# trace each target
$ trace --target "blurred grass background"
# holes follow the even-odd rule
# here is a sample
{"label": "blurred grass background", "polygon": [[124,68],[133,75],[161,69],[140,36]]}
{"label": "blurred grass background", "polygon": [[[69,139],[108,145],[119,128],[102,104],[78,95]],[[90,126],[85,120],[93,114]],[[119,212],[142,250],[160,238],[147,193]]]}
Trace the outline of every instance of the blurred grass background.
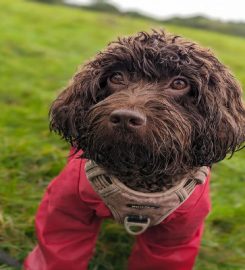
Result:
{"label": "blurred grass background", "polygon": [[[245,39],[206,31],[159,23],[144,19],[136,19],[111,14],[80,10],[72,8],[18,0],[12,1],[0,0],[0,123],[1,139],[0,172],[0,243],[1,249],[7,251],[14,257],[22,261],[35,244],[34,221],[34,215],[45,188],[52,178],[59,173],[65,163],[69,147],[58,137],[49,133],[48,122],[48,111],[50,104],[61,88],[65,86],[79,65],[90,58],[110,41],[118,36],[131,34],[143,30],[162,27],[172,32],[185,36],[213,49],[220,59],[232,69],[234,73],[244,86],[245,82]],[[243,149],[230,160],[226,160],[213,167],[211,190],[212,194],[213,209],[206,222],[206,228],[195,270],[240,270],[245,269],[245,206],[244,186],[245,174],[245,153]],[[133,238],[127,235],[123,228],[111,221],[106,221],[103,226],[96,249],[96,254],[90,265],[90,270],[120,270],[125,269]],[[13,269],[0,264],[0,270],[7,269]]]}

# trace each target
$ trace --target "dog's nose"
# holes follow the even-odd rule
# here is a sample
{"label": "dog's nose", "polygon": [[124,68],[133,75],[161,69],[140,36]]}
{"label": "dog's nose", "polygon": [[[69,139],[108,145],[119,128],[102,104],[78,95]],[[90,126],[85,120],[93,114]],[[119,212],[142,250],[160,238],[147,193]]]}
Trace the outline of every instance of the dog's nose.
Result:
{"label": "dog's nose", "polygon": [[118,110],[114,110],[110,115],[109,120],[112,125],[116,127],[124,127],[134,129],[141,127],[146,124],[146,117],[142,114],[139,112],[127,109],[116,109]]}

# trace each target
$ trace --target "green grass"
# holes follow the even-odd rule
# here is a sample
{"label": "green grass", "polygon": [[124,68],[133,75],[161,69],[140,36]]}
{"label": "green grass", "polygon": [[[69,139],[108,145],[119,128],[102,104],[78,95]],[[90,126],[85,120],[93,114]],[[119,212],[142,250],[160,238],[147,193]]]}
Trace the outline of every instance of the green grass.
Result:
{"label": "green grass", "polygon": [[[101,49],[112,39],[142,30],[146,30],[160,26],[148,21],[119,17],[112,15],[79,10],[60,6],[44,5],[27,1],[14,0],[16,1],[0,0],[0,75],[0,100],[1,104],[0,119],[1,145],[0,166],[0,242],[1,248],[9,252],[15,257],[22,261],[35,244],[34,225],[34,215],[45,188],[51,179],[60,171],[64,164],[68,149],[68,145],[49,132],[48,123],[48,110],[51,102],[57,94],[58,90],[62,88],[72,76],[78,66]],[[245,169],[245,151],[241,151],[230,160],[226,160],[213,167],[212,184],[212,193],[213,209],[207,220],[205,233],[195,270],[237,270],[245,269],[245,240],[244,236],[245,226],[244,191]],[[208,47],[213,48],[220,59],[228,65],[245,86],[245,39],[210,32],[171,26],[163,26],[169,30],[195,40]],[[90,269],[96,270],[120,270],[125,268],[133,238],[129,237],[119,225],[108,221],[104,224],[97,246],[97,251],[95,257],[91,263]],[[0,265],[0,269],[12,269],[4,267]]]}

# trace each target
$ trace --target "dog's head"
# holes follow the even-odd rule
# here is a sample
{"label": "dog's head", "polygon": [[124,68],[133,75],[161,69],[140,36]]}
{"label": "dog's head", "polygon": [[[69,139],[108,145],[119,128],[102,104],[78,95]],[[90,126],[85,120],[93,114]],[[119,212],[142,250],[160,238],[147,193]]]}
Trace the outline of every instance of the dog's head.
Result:
{"label": "dog's head", "polygon": [[51,108],[51,129],[57,132],[78,149],[83,149],[85,156],[93,160],[121,178],[143,178],[148,179],[154,176],[167,176],[185,173],[189,170],[205,165],[209,166],[225,158],[228,153],[232,154],[241,147],[245,139],[245,111],[241,98],[241,90],[237,82],[226,67],[208,50],[181,37],[161,32],[154,31],[150,33],[141,33],[110,43],[104,51],[97,54],[95,58],[83,66],[75,75],[71,83],[59,96],[54,102]]}

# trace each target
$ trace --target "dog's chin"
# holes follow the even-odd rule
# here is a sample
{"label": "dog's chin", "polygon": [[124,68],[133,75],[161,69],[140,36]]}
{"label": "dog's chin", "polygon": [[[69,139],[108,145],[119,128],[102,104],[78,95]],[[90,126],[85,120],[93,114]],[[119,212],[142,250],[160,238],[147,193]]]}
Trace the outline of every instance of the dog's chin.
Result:
{"label": "dog's chin", "polygon": [[121,177],[128,177],[133,176],[133,177],[141,175],[148,175],[154,170],[150,168],[153,161],[149,152],[140,145],[130,145],[130,146],[125,143],[118,143],[115,145],[104,145],[97,148],[92,149],[88,149],[88,154],[89,158],[95,161],[99,165],[104,167],[108,172]]}
{"label": "dog's chin", "polygon": [[150,152],[151,151],[141,144],[134,144],[129,145],[125,142],[118,143],[117,145],[102,144],[97,144],[98,147],[88,148],[85,152],[85,157],[93,160],[100,166],[104,168],[108,173],[115,176],[126,185],[136,190],[139,190],[147,192],[157,192],[162,190],[167,187],[172,187],[175,176],[182,174],[179,163],[176,167],[170,159],[165,159],[166,155],[157,155]]}

